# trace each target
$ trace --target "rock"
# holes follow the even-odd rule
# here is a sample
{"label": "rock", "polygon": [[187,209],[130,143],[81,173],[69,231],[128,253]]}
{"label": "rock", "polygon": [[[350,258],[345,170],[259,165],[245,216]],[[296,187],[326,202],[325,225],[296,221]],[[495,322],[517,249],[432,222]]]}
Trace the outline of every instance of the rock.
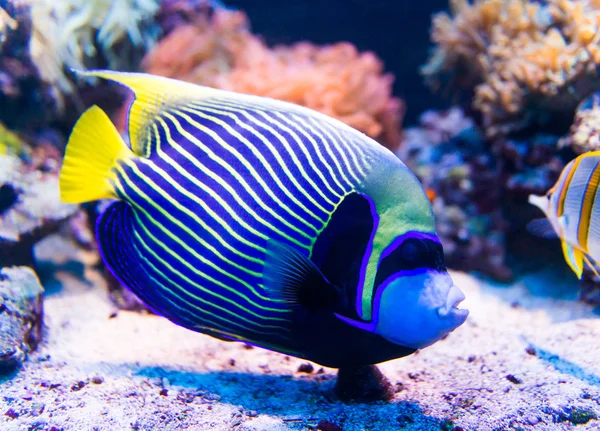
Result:
{"label": "rock", "polygon": [[9,155],[0,156],[0,185],[10,190],[14,193],[3,193],[9,198],[2,206],[3,210],[0,214],[0,268],[11,266],[34,266],[33,246],[44,237],[57,231],[60,225],[64,221],[77,210],[77,206],[61,203],[59,195],[58,175],[56,171],[46,171],[33,165],[28,165],[24,163],[17,157]]}
{"label": "rock", "polygon": [[19,366],[26,358],[27,354],[36,348],[41,338],[41,332],[43,317],[43,303],[42,298],[44,290],[32,269],[25,267],[0,268],[0,370],[13,369]]}
{"label": "rock", "polygon": [[342,368],[338,371],[338,375],[335,387],[335,392],[338,398],[344,402],[360,402],[364,403],[380,401],[390,401],[394,396],[395,392],[390,382],[375,365],[347,368]]}

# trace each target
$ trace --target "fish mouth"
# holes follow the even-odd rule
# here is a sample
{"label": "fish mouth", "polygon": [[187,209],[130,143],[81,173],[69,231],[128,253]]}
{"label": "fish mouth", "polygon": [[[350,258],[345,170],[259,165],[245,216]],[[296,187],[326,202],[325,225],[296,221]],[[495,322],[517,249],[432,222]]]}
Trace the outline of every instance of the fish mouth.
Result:
{"label": "fish mouth", "polygon": [[463,309],[459,308],[460,303],[465,300],[465,295],[457,286],[453,285],[449,290],[444,305],[438,309],[437,313],[440,318],[449,320],[458,325],[462,324],[466,319],[469,313],[468,309]]}

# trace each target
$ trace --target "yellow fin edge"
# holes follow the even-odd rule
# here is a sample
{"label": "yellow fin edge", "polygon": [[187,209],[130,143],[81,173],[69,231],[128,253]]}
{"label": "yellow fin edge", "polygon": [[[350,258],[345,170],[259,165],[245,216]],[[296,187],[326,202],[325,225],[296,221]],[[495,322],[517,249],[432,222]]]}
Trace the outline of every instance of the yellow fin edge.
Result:
{"label": "yellow fin edge", "polygon": [[64,203],[81,203],[100,199],[117,197],[109,180],[114,176],[113,169],[120,160],[133,156],[114,125],[104,111],[97,106],[93,106],[82,114],[74,127],[69,139],[63,164],[59,177],[60,197]]}
{"label": "yellow fin edge", "polygon": [[562,243],[562,248],[565,260],[569,266],[577,276],[580,280],[583,272],[584,262],[584,253],[581,251],[572,247],[563,240]]}
{"label": "yellow fin edge", "polygon": [[114,81],[130,89],[134,95],[134,99],[130,107],[128,115],[128,132],[133,151],[137,156],[150,157],[151,149],[147,148],[149,125],[166,110],[186,103],[190,100],[200,100],[221,92],[219,90],[165,77],[142,73],[121,72],[106,70],[94,70],[84,71],[72,70],[76,75],[84,77],[96,77]]}

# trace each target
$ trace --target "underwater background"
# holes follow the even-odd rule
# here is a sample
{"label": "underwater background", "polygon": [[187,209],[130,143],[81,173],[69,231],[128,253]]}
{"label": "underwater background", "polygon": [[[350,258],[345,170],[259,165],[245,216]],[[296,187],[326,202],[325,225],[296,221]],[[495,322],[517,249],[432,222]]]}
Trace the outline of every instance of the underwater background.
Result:
{"label": "underwater background", "polygon": [[[245,0],[222,2],[202,0],[0,0],[0,430],[321,430],[600,430],[600,281],[591,247],[583,247],[586,263],[564,251],[566,242],[530,227],[546,215],[528,201],[530,196],[558,190],[563,198],[577,185],[583,188],[571,220],[594,219],[592,173],[584,184],[552,186],[577,171],[569,162],[591,156],[600,148],[600,2],[593,0],[443,0],[427,1],[353,0],[305,1]],[[110,202],[103,200],[74,205],[60,201],[59,178],[70,133],[83,112],[95,103],[104,110],[125,140],[131,92],[106,80],[78,77],[73,70],[100,69],[155,74],[225,90],[274,98],[309,107],[350,125],[398,157],[418,178],[430,203],[447,265],[454,282],[467,295],[463,304],[470,312],[465,323],[436,343],[405,357],[378,364],[371,380],[355,370],[336,369],[241,342],[229,342],[182,328],[155,314],[116,279],[102,260],[95,237],[96,222]],[[581,280],[573,271],[581,264]]]}

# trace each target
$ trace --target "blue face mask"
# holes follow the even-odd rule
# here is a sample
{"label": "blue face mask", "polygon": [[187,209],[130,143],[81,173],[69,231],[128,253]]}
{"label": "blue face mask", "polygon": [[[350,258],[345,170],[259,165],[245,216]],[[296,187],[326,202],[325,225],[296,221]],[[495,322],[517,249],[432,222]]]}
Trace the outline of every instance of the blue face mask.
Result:
{"label": "blue face mask", "polygon": [[374,332],[396,344],[414,348],[421,348],[431,345],[464,323],[468,315],[468,311],[456,307],[465,297],[461,290],[455,286],[450,275],[446,272],[428,269],[410,271],[401,272],[391,276],[378,288],[374,304],[374,318],[376,322]]}

